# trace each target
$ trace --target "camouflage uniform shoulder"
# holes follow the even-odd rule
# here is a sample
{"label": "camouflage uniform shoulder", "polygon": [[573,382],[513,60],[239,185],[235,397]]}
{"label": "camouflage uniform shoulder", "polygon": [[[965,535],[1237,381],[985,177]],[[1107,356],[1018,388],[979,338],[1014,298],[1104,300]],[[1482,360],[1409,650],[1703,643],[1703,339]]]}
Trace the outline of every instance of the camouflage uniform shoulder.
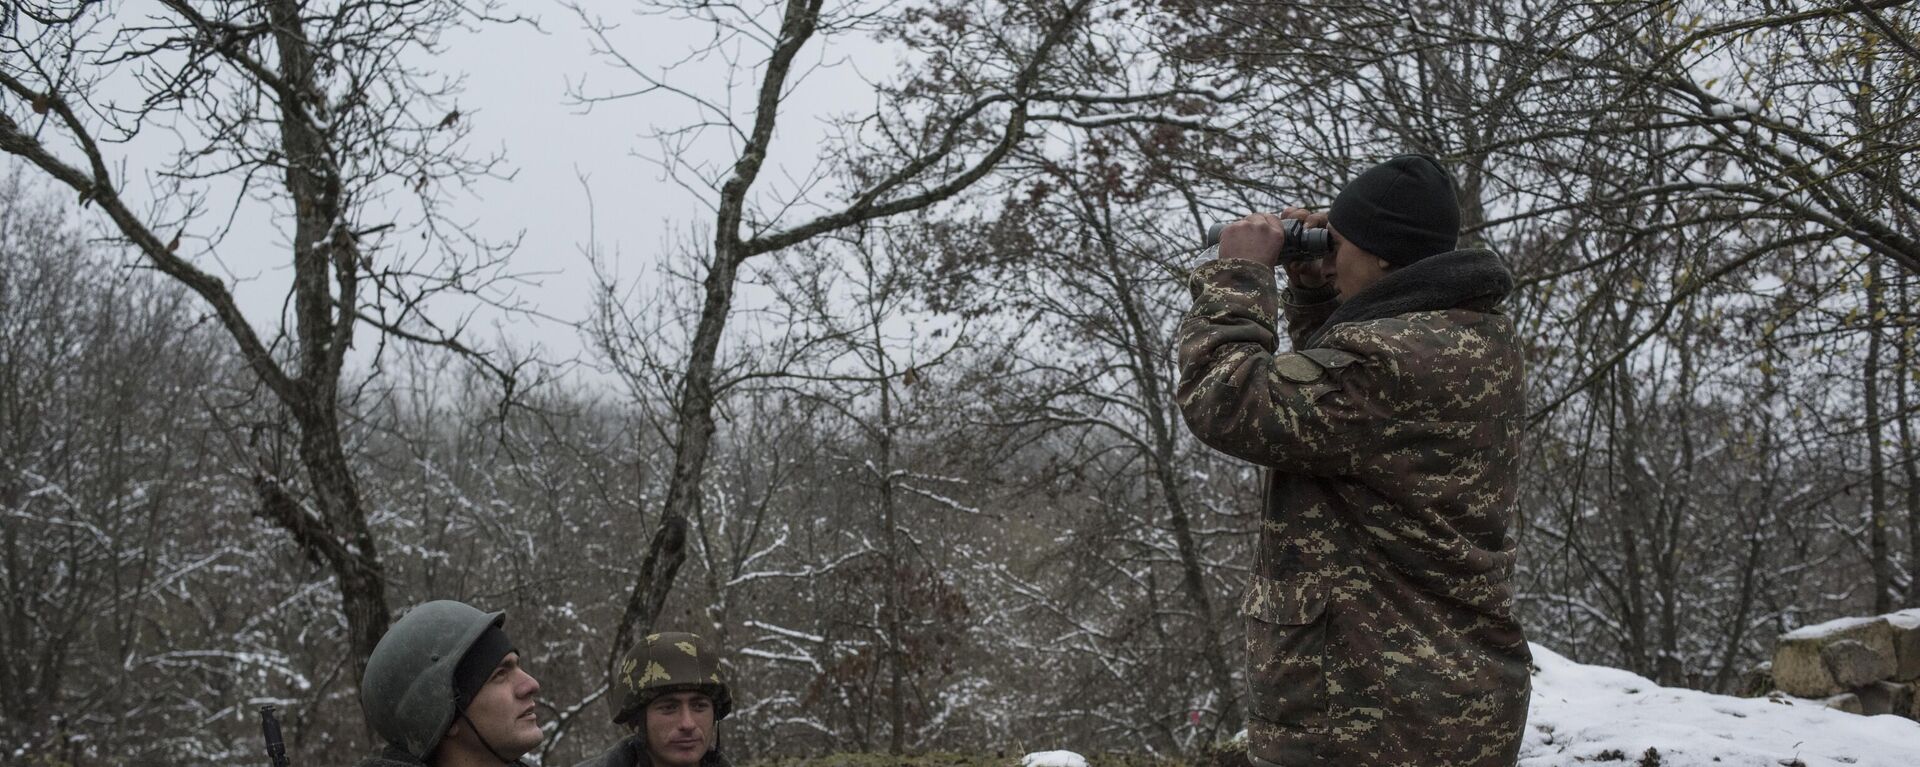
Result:
{"label": "camouflage uniform shoulder", "polygon": [[1321,343],[1322,347],[1341,350],[1385,366],[1395,375],[1416,372],[1421,360],[1436,354],[1457,354],[1462,344],[1477,346],[1483,341],[1504,345],[1513,342],[1514,330],[1511,319],[1503,314],[1465,309],[1411,312],[1394,316],[1340,324],[1329,330]]}
{"label": "camouflage uniform shoulder", "polygon": [[1418,343],[1422,337],[1443,332],[1430,315],[1441,315],[1445,312],[1416,312],[1393,316],[1343,323],[1328,330],[1321,343],[1324,347],[1342,349],[1362,356],[1390,358]]}
{"label": "camouflage uniform shoulder", "polygon": [[1496,333],[1510,331],[1513,326],[1511,318],[1499,309],[1484,310],[1463,307],[1449,309],[1409,313],[1400,317],[1408,323],[1408,332],[1416,334]]}
{"label": "camouflage uniform shoulder", "polygon": [[1394,418],[1402,420],[1475,421],[1510,418],[1524,400],[1524,369],[1519,338],[1511,319],[1504,315],[1467,309],[1409,312],[1394,317],[1344,324],[1330,331],[1323,344],[1379,360],[1381,401],[1388,404]]}
{"label": "camouflage uniform shoulder", "polygon": [[1337,361],[1347,373],[1365,372],[1374,377],[1390,379],[1399,376],[1399,356],[1408,348],[1406,343],[1413,328],[1404,317],[1391,317],[1358,322],[1344,323],[1331,328],[1315,347],[1301,353]]}

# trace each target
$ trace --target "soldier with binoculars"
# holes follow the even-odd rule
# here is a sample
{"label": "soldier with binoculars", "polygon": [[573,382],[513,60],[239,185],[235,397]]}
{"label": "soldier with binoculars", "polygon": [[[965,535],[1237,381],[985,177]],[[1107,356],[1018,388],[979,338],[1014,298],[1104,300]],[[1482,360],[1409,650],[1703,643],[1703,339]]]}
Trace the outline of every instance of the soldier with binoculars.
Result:
{"label": "soldier with binoculars", "polygon": [[[1325,214],[1290,208],[1276,214],[1257,213],[1216,229],[1220,257],[1189,276],[1195,305],[1179,327],[1179,404],[1194,435],[1217,450],[1268,468],[1265,506],[1254,576],[1242,604],[1250,652],[1249,760],[1255,765],[1432,765],[1510,767],[1516,760],[1528,708],[1530,652],[1513,611],[1514,522],[1524,406],[1521,344],[1512,322],[1497,307],[1512,288],[1511,274],[1491,250],[1456,249],[1461,215],[1450,177],[1434,158],[1407,154],[1382,162],[1349,182]],[[1276,328],[1283,319],[1292,344],[1282,352]]]}

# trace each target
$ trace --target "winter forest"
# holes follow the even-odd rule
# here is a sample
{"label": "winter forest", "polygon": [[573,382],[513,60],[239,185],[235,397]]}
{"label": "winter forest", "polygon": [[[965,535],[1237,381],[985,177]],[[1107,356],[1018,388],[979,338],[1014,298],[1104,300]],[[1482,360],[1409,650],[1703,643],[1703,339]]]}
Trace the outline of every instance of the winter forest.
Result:
{"label": "winter forest", "polygon": [[[1440,156],[1456,173],[1467,243],[1496,249],[1519,285],[1505,308],[1526,334],[1530,420],[1514,582],[1528,638],[1574,660],[1629,670],[1666,685],[1736,695],[1784,631],[1834,618],[1920,606],[1920,7],[1909,0],[1397,0],[1381,3],[1148,0],[620,0],[9,0],[0,6],[0,658],[0,765],[262,764],[258,707],[280,706],[293,765],[346,764],[375,746],[356,699],[367,653],[402,609],[438,597],[500,610],[541,686],[542,765],[571,764],[613,741],[607,671],[638,635],[693,630],[717,642],[740,705],[722,733],[735,760],[845,752],[1017,754],[1040,747],[1184,760],[1241,728],[1245,651],[1237,610],[1260,517],[1260,471],[1195,442],[1173,403],[1173,340],[1205,225],[1287,205],[1322,207],[1356,170],[1401,151]],[[552,89],[587,124],[621,104],[672,115],[593,152],[633,173],[671,180],[697,212],[656,240],[620,244],[649,266],[615,271],[593,227],[552,234],[575,252],[529,252],[509,212],[475,220],[469,203],[513,186],[517,148],[467,141],[477,122],[514,120],[510,107],[465,114],[458,45],[478,29],[522,25],[572,36],[580,77]],[[809,112],[800,85],[857,55],[864,91],[853,111]],[[591,272],[589,298],[539,306],[521,294],[531,274]],[[601,219],[655,216],[590,187],[553,189]],[[621,45],[621,30],[668,22],[693,31],[668,51]],[[564,325],[580,351],[556,355],[513,330],[530,317]],[[690,68],[724,73],[718,88],[681,79]]]}

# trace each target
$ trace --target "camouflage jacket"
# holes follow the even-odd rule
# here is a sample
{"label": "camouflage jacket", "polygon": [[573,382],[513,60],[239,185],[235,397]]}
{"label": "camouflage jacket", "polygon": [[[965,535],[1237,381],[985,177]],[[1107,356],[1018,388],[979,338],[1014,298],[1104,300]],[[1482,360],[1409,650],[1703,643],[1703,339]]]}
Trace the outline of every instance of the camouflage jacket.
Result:
{"label": "camouflage jacket", "polygon": [[1509,767],[1515,763],[1528,708],[1530,653],[1513,613],[1509,579],[1517,547],[1509,529],[1515,510],[1524,389],[1519,343],[1510,320],[1492,309],[1511,288],[1511,276],[1488,251],[1453,251],[1395,270],[1343,306],[1324,296],[1288,295],[1285,310],[1296,352],[1276,352],[1278,297],[1273,270],[1246,261],[1223,260],[1203,265],[1189,279],[1197,304],[1179,327],[1180,405],[1193,434],[1214,449],[1269,468],[1256,571],[1242,604],[1249,652],[1249,755],[1255,764]]}
{"label": "camouflage jacket", "polygon": [[[580,763],[574,767],[651,767],[652,761],[647,749],[644,735],[636,734],[621,741],[605,752]],[[717,747],[706,753],[701,760],[700,767],[731,767],[731,763]]]}
{"label": "camouflage jacket", "polygon": [[[398,747],[389,745],[379,755],[367,757],[358,762],[356,767],[428,767],[425,763]],[[517,760],[511,763],[511,767],[525,767],[525,763]]]}

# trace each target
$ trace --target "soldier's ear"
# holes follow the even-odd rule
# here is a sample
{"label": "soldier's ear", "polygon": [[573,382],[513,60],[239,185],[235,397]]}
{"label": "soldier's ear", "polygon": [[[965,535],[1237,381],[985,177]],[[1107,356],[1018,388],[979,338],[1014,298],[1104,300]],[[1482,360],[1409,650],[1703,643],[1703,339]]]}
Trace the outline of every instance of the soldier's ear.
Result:
{"label": "soldier's ear", "polygon": [[439,743],[444,744],[453,740],[463,730],[465,717],[463,716],[456,716],[451,723]]}

